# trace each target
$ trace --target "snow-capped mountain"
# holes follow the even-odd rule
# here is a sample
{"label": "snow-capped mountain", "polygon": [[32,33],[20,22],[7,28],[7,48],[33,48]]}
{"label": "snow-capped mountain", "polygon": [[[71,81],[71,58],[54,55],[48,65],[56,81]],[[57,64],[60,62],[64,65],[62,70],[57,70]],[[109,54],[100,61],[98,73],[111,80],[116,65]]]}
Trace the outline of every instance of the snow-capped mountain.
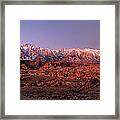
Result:
{"label": "snow-capped mountain", "polygon": [[53,61],[60,61],[73,62],[90,63],[100,63],[100,50],[96,49],[91,49],[87,48],[83,49],[79,48],[64,48],[54,49],[44,48],[36,47],[30,44],[25,44],[20,46],[20,53],[21,51],[20,58],[22,60],[38,60],[42,62]]}

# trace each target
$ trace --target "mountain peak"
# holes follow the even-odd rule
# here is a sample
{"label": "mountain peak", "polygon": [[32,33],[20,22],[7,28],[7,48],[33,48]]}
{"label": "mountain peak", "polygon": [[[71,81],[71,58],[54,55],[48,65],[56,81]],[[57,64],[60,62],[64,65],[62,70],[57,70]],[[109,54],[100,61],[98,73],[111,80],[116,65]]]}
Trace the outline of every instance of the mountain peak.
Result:
{"label": "mountain peak", "polygon": [[100,63],[100,50],[96,49],[86,48],[83,49],[79,48],[64,48],[52,49],[46,48],[36,47],[29,43],[22,45],[20,47],[21,54],[20,59],[23,60],[38,60],[42,62],[53,61],[62,61],[73,62],[90,63]]}

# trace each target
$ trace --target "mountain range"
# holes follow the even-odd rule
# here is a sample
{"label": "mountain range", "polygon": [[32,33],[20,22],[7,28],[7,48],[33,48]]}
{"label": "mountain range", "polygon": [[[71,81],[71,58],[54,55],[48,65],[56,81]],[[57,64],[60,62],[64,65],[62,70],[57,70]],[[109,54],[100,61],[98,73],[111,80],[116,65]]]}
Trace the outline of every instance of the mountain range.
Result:
{"label": "mountain range", "polygon": [[37,47],[32,45],[33,44],[28,43],[28,44],[21,45],[20,48],[20,60],[28,60],[44,62],[55,61],[72,62],[89,63],[100,63],[100,50],[98,49],[82,48],[63,48],[53,49]]}

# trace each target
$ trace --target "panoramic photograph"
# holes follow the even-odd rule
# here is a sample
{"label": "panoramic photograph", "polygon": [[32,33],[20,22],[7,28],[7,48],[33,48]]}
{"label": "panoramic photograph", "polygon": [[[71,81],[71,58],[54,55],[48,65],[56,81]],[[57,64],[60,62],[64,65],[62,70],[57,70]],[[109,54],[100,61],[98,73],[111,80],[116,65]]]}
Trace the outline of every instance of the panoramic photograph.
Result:
{"label": "panoramic photograph", "polygon": [[100,100],[100,20],[20,20],[20,100]]}

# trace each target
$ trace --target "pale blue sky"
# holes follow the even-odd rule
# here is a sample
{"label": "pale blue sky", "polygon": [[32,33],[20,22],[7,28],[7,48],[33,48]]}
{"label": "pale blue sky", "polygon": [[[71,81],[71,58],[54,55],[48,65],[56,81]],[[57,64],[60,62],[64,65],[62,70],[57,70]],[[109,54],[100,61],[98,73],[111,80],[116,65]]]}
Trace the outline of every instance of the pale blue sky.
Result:
{"label": "pale blue sky", "polygon": [[98,48],[99,50],[100,46],[100,21],[98,20],[21,20],[20,23],[20,40],[21,44],[30,43],[38,47],[54,49],[57,48]]}

